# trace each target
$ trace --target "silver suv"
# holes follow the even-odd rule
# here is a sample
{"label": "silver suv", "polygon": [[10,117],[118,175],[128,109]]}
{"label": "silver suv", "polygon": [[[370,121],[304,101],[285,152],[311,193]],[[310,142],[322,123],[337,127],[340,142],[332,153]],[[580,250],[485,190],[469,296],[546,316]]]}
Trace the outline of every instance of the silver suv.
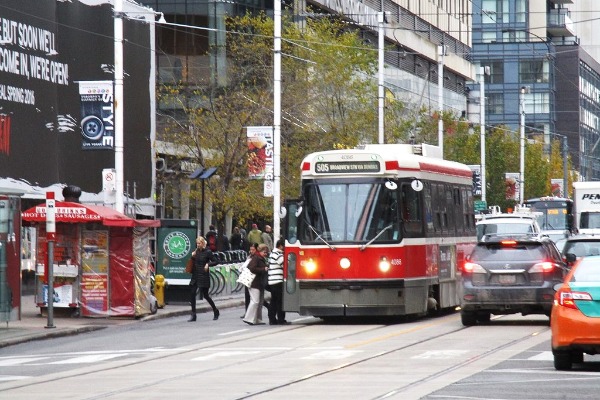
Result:
{"label": "silver suv", "polygon": [[541,230],[534,215],[530,213],[497,213],[488,215],[484,214],[480,215],[476,224],[477,236],[478,241],[486,240],[488,236],[518,234],[516,235],[529,234],[535,234],[540,235]]}

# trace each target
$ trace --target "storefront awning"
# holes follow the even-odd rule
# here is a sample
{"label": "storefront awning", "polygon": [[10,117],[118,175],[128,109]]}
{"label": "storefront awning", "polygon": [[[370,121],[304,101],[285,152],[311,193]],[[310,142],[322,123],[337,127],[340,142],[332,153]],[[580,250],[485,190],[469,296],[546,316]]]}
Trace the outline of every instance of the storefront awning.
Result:
{"label": "storefront awning", "polygon": [[[160,220],[135,220],[109,207],[94,205],[84,205],[79,203],[55,201],[55,206],[56,210],[55,215],[55,222],[72,223],[86,223],[95,222],[100,223],[106,226],[131,227],[141,226],[146,227],[156,227],[160,226]],[[44,203],[22,212],[22,220],[32,222],[46,222],[46,204]]]}

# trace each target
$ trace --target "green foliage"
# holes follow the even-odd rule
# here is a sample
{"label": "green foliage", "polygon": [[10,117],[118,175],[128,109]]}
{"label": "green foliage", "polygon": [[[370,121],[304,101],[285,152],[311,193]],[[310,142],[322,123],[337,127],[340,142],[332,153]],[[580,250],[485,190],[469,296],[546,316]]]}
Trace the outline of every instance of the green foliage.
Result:
{"label": "green foliage", "polygon": [[[246,131],[247,126],[272,126],[273,120],[273,21],[264,14],[228,18],[226,38],[227,79],[189,79],[199,85],[186,84],[166,85],[159,88],[158,102],[177,106],[172,114],[162,116],[159,134],[160,140],[171,143],[178,158],[206,167],[218,167],[218,175],[206,181],[206,194],[221,227],[227,214],[234,214],[237,220],[243,222],[252,218],[272,219],[272,198],[263,198],[263,181],[248,179]],[[327,18],[309,19],[303,29],[284,17],[282,30],[281,189],[282,199],[299,197],[300,163],[309,152],[338,148],[351,148],[361,143],[377,143],[378,126],[377,49],[365,45],[358,33],[339,20]],[[438,144],[438,113],[420,105],[418,109],[399,100],[387,97],[385,108],[385,143],[408,142]],[[501,126],[486,132],[487,204],[498,204],[504,208],[515,205],[505,199],[505,172],[519,172],[519,136]],[[443,112],[445,158],[468,164],[480,164],[480,140],[479,129],[470,132],[469,125],[451,113]],[[562,169],[560,154],[555,154],[554,147],[549,162],[542,145],[527,144],[526,183],[526,198],[549,194],[549,178]],[[200,185],[193,185],[190,197],[200,199]]]}

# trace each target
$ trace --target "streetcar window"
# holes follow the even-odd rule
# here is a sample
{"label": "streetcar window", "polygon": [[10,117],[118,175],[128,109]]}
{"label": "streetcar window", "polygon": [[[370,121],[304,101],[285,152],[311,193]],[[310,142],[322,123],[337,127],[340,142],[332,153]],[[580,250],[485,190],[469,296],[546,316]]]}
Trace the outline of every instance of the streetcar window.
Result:
{"label": "streetcar window", "polygon": [[330,183],[306,184],[304,191],[304,204],[306,211],[300,219],[298,235],[302,241],[313,242],[359,242],[363,243],[374,239],[374,242],[397,241],[401,239],[398,212],[399,205],[397,190],[391,190],[385,187],[383,181],[362,183]]}
{"label": "streetcar window", "polygon": [[401,185],[402,207],[401,217],[404,222],[404,229],[408,236],[414,236],[414,234],[422,235],[422,208],[420,198],[420,192],[416,192],[408,182]]}
{"label": "streetcar window", "polygon": [[434,227],[432,207],[432,199],[431,186],[429,183],[425,183],[423,192],[424,194],[424,202],[425,218],[426,230],[429,232],[434,232]]}

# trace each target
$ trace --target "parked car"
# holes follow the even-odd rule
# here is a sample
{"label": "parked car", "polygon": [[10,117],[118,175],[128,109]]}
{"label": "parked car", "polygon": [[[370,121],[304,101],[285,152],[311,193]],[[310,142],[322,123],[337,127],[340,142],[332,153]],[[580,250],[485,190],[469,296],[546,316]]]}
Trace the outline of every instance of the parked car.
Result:
{"label": "parked car", "polygon": [[600,256],[590,256],[581,259],[573,265],[564,282],[556,292],[554,304],[551,314],[551,343],[554,360],[554,367],[558,370],[570,370],[573,363],[582,363],[584,359],[583,354],[600,354]]}
{"label": "parked car", "polygon": [[562,251],[563,257],[569,267],[573,265],[575,262],[583,257],[598,255],[600,255],[600,236],[596,235],[576,235],[570,237],[566,240]]}
{"label": "parked car", "polygon": [[533,213],[495,213],[497,214],[484,215],[478,216],[478,221],[476,222],[477,238],[478,241],[485,240],[490,235],[521,234],[540,234],[541,230],[537,221]]}
{"label": "parked car", "polygon": [[491,313],[496,315],[519,313],[523,315],[534,314],[543,314],[550,316],[555,291],[554,287],[557,283],[561,283],[566,272],[566,267],[554,243],[549,238],[532,235],[503,235],[491,236],[485,241],[479,242],[467,258],[462,269],[463,296],[461,303],[461,320],[463,325],[468,326],[474,325],[478,322],[484,323],[489,322]]}

